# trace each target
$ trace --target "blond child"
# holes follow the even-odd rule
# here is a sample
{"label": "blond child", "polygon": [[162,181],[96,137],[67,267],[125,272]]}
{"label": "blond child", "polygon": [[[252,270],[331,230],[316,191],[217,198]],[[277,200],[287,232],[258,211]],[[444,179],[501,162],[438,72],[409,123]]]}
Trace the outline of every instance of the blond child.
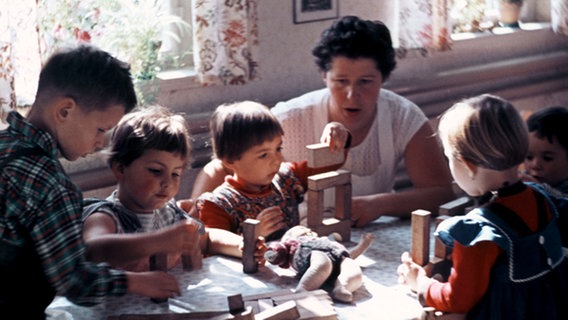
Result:
{"label": "blond child", "polygon": [[188,133],[185,120],[182,115],[174,114],[163,106],[149,106],[126,115],[114,130],[110,142],[108,163],[117,180],[117,189],[106,200],[88,199],[89,204],[84,208],[84,219],[83,234],[87,249],[87,257],[93,261],[107,262],[112,265],[134,271],[149,271],[149,257],[158,253],[168,253],[168,269],[179,263],[182,252],[189,255],[200,247],[197,229],[202,228],[201,222],[189,217],[185,212],[177,206],[174,197],[178,192],[181,177],[189,161],[190,146]]}
{"label": "blond child", "polygon": [[440,282],[426,276],[426,271],[411,260],[407,251],[402,256],[402,263],[398,269],[401,282],[408,284],[419,296],[424,304],[445,312],[466,313],[468,319],[568,319],[568,261],[563,257],[559,229],[557,223],[558,213],[547,194],[536,184],[526,184],[520,181],[517,172],[528,151],[528,134],[526,125],[515,108],[506,100],[490,95],[480,95],[455,104],[441,116],[438,130],[453,177],[461,188],[471,196],[479,196],[482,202],[479,207],[464,216],[453,217],[440,224],[434,234],[447,245],[453,247],[452,259],[453,265],[448,282]]}

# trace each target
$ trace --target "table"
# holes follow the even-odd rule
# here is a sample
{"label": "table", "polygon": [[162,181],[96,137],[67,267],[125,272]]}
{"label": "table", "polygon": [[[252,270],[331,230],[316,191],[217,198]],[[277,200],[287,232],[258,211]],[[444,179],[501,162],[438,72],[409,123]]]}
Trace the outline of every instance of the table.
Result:
{"label": "table", "polygon": [[[109,315],[131,314],[136,313],[142,314],[197,311],[228,311],[227,296],[240,293],[244,296],[266,292],[295,288],[297,281],[292,271],[267,264],[255,274],[246,274],[242,272],[242,264],[240,260],[221,256],[214,256],[203,259],[203,269],[186,272],[177,267],[171,271],[179,280],[183,290],[182,296],[175,299],[170,299],[169,303],[154,303],[147,298],[129,294],[123,297],[109,299],[103,304],[92,307],[82,307],[71,304],[65,298],[59,297],[48,307],[48,313],[52,314],[49,320],[106,320]],[[398,285],[396,269],[400,262],[401,252],[410,250],[411,236],[410,219],[383,217],[363,228],[353,228],[351,242],[346,243],[347,247],[353,246],[363,232],[372,232],[375,236],[375,240],[369,249],[361,256],[356,259],[363,271],[364,285],[354,293],[354,300],[352,304],[333,303],[339,319],[417,319],[423,311],[415,296],[404,286]]]}

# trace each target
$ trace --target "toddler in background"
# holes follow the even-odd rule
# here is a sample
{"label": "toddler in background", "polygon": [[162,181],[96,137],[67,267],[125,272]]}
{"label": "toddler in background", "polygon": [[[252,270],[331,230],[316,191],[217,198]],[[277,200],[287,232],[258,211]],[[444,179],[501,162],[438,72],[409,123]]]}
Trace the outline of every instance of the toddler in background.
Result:
{"label": "toddler in background", "polygon": [[438,130],[452,175],[460,187],[471,196],[478,196],[486,201],[464,216],[458,216],[447,219],[438,226],[435,235],[446,245],[453,247],[452,258],[453,266],[447,282],[443,283],[428,277],[424,269],[412,261],[408,253],[403,253],[398,271],[400,281],[407,284],[417,292],[422,303],[444,312],[457,313],[466,313],[468,319],[568,319],[568,261],[563,257],[560,231],[557,223],[558,211],[540,185],[523,183],[519,179],[517,169],[524,160],[528,150],[528,133],[526,125],[515,108],[507,101],[493,95],[482,95],[457,103],[442,115]]}
{"label": "toddler in background", "polygon": [[527,121],[529,133],[529,150],[524,163],[525,171],[524,175],[522,176],[523,180],[541,183],[547,188],[549,192],[558,196],[568,197],[568,109],[559,106],[545,108],[537,111],[530,115]]}
{"label": "toddler in background", "polygon": [[174,197],[178,191],[181,177],[189,162],[190,146],[186,122],[182,115],[174,114],[163,106],[149,106],[125,115],[114,130],[110,141],[108,163],[118,182],[116,190],[105,200],[85,199],[83,235],[87,248],[87,256],[91,261],[103,262],[129,270],[138,271],[149,271],[149,257],[158,253],[168,253],[168,269],[179,263],[181,254],[190,254],[196,250],[200,250],[198,230],[204,231],[201,222],[189,217],[186,212],[177,206]]}
{"label": "toddler in background", "polygon": [[[303,200],[303,196],[307,188],[307,176],[339,168],[342,165],[314,169],[308,168],[307,161],[299,163],[283,162],[282,143],[284,133],[278,121],[266,106],[250,101],[219,106],[213,113],[210,124],[213,147],[215,156],[234,173],[225,177],[225,182],[213,191],[202,194],[196,201],[196,208],[200,218],[206,224],[210,239],[208,251],[238,257],[242,257],[242,222],[248,218],[259,219],[256,238],[262,237],[268,241],[279,239],[286,230],[299,224],[298,204]],[[328,143],[334,152],[344,152],[350,134],[344,126],[336,122],[331,122],[324,130],[327,134],[323,141]],[[255,255],[258,263],[263,265],[265,245],[260,241]]]}

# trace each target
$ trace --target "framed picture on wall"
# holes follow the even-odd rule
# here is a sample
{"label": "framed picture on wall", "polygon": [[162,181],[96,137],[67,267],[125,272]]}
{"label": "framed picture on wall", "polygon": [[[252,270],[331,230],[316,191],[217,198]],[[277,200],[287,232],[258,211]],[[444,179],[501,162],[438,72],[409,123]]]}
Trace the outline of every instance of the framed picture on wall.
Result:
{"label": "framed picture on wall", "polygon": [[293,0],[294,8],[294,23],[297,24],[310,22],[331,19],[338,18],[339,14],[339,0]]}

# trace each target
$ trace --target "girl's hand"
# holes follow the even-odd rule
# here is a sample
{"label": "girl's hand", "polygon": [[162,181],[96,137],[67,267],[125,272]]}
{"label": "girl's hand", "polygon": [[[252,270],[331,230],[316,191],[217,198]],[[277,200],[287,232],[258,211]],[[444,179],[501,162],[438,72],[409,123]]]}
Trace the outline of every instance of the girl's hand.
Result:
{"label": "girl's hand", "polygon": [[419,286],[418,284],[423,278],[427,278],[426,271],[419,265],[413,262],[408,252],[404,252],[401,256],[401,260],[402,264],[398,266],[397,270],[398,276],[399,274],[398,281],[399,283],[408,285],[412,291],[417,292]]}
{"label": "girl's hand", "polygon": [[[256,239],[254,255],[256,263],[257,261],[258,266],[264,266],[266,261],[265,257],[264,256],[267,249],[266,243],[264,237],[261,236]],[[242,251],[244,247],[244,243],[242,241],[237,248],[241,251]]]}
{"label": "girl's hand", "polygon": [[330,122],[325,126],[321,137],[319,142],[328,144],[332,151],[342,151],[350,146],[350,140],[349,142],[351,135],[348,129],[342,124],[338,122]]}
{"label": "girl's hand", "polygon": [[265,209],[260,212],[256,218],[260,222],[257,228],[257,232],[256,237],[266,237],[276,231],[281,229],[285,227],[284,215],[280,207],[274,206]]}

